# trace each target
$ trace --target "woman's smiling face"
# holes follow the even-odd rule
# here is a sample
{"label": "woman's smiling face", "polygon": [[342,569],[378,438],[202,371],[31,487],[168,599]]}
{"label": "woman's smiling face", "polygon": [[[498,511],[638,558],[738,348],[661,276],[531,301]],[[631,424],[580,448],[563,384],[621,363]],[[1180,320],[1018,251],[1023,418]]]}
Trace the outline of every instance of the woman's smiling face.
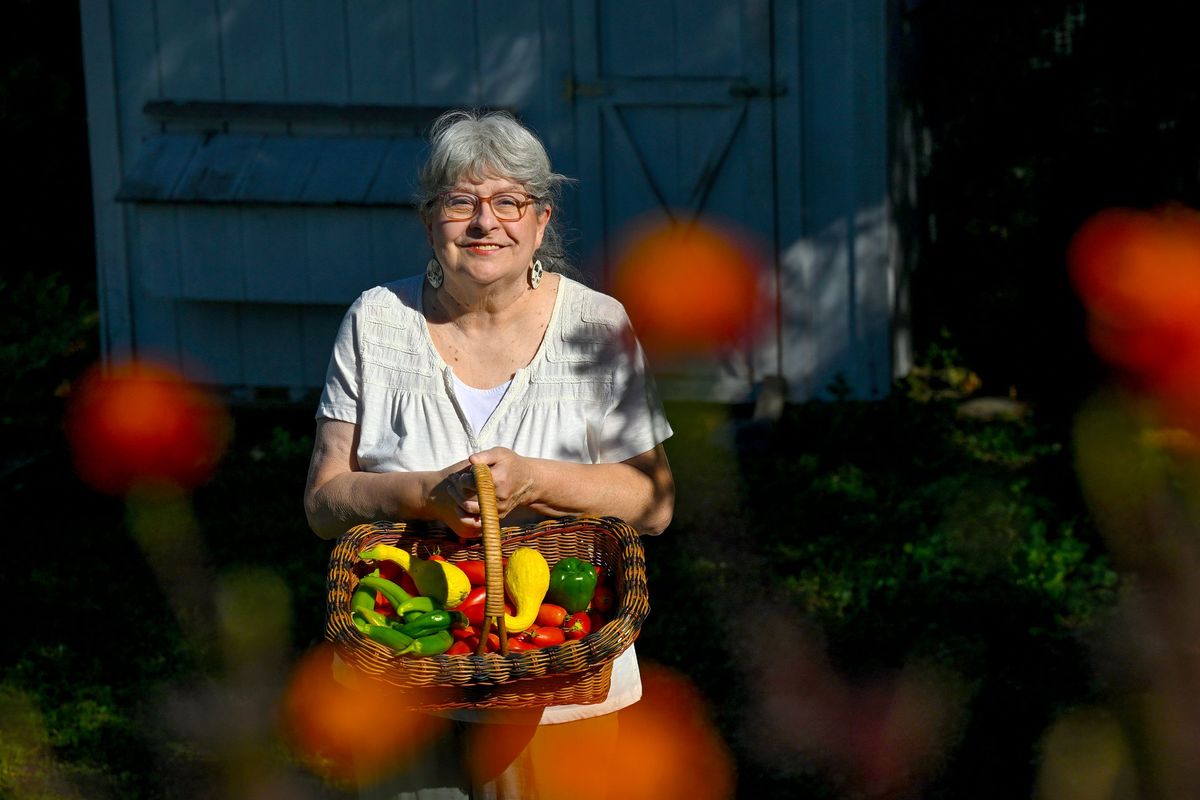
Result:
{"label": "woman's smiling face", "polygon": [[[434,254],[442,265],[448,283],[490,285],[499,281],[523,279],[532,262],[534,253],[541,243],[551,212],[549,206],[539,210],[536,202],[526,206],[520,219],[509,221],[498,220],[490,202],[477,202],[475,212],[470,218],[462,220],[448,219],[440,198],[427,213],[426,227]],[[456,183],[453,192],[488,197],[510,193],[525,197],[527,193],[522,185],[508,178],[489,177],[478,181],[465,178]]]}

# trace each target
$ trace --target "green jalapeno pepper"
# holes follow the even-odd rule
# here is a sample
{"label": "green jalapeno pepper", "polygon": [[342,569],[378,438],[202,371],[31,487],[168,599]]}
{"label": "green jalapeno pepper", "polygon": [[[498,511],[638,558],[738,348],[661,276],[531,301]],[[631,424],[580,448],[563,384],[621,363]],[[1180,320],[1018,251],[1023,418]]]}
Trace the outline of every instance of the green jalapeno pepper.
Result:
{"label": "green jalapeno pepper", "polygon": [[551,571],[549,587],[546,594],[547,601],[564,607],[572,614],[586,609],[592,598],[597,582],[597,576],[594,568],[589,562],[573,557],[559,559]]}
{"label": "green jalapeno pepper", "polygon": [[453,637],[446,629],[432,634],[415,639],[402,653],[423,656],[430,656],[442,654],[453,645]]}
{"label": "green jalapeno pepper", "polygon": [[370,638],[404,655],[431,656],[445,653],[453,644],[453,638],[448,630],[442,630],[415,638],[389,627],[366,623],[362,616],[356,615],[355,620],[361,631]]}
{"label": "green jalapeno pepper", "polygon": [[388,618],[373,609],[357,608],[352,612],[354,616],[362,618],[368,625],[385,626],[389,626],[389,622]]}
{"label": "green jalapeno pepper", "polygon": [[413,612],[428,613],[435,610],[440,610],[441,606],[431,598],[426,596],[416,596],[409,599],[396,608],[397,615],[405,616]]}
{"label": "green jalapeno pepper", "polygon": [[448,611],[438,610],[422,614],[421,616],[399,628],[399,632],[415,639],[427,636],[441,631],[445,631],[449,628],[451,621],[451,616]]}
{"label": "green jalapeno pepper", "polygon": [[375,590],[370,589],[360,584],[352,595],[350,607],[352,613],[355,609],[364,608],[374,611],[376,594]]}
{"label": "green jalapeno pepper", "polygon": [[387,626],[372,625],[366,624],[363,633],[369,638],[397,651],[402,653],[407,651],[410,646],[414,644],[414,639]]}
{"label": "green jalapeno pepper", "polygon": [[393,608],[396,609],[414,598],[393,582],[373,574],[361,577],[358,584],[359,588],[378,590]]}

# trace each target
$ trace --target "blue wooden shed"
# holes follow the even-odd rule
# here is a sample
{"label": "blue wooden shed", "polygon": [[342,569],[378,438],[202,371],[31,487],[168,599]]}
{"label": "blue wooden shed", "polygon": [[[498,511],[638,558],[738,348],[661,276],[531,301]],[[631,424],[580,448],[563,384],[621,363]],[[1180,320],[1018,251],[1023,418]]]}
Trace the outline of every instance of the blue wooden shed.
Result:
{"label": "blue wooden shed", "polygon": [[81,0],[104,356],[110,360],[133,354],[157,357],[243,397],[282,392],[301,398],[321,385],[333,334],[346,306],[365,287],[423,270],[427,245],[409,198],[427,124],[447,107],[482,106],[511,109],[541,134],[558,170],[579,179],[561,211],[577,238],[574,251],[602,285],[606,250],[623,227],[647,214],[711,215],[749,231],[768,254],[767,287],[777,299],[778,320],[753,348],[659,376],[666,397],[736,401],[750,399],[767,376],[783,376],[793,401],[813,397],[841,374],[859,396],[879,396],[908,365],[907,341],[898,311],[903,302],[888,186],[888,1],[884,0],[510,0],[504,4],[454,0]]}

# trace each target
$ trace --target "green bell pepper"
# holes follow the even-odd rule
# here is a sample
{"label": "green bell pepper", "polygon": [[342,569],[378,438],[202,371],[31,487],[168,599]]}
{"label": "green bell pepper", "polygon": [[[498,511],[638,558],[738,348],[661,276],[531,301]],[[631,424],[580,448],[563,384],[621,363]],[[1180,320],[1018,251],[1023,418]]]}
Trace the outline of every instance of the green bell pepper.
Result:
{"label": "green bell pepper", "polygon": [[593,566],[587,561],[572,557],[559,559],[551,571],[549,588],[546,595],[547,601],[562,606],[571,614],[585,610],[593,597],[597,581],[597,575]]}

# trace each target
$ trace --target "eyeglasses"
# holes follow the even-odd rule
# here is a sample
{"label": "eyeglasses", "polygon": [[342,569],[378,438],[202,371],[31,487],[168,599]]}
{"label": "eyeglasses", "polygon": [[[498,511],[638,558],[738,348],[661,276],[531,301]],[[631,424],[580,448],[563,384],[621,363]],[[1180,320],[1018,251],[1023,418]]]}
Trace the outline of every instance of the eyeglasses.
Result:
{"label": "eyeglasses", "polygon": [[459,221],[473,218],[477,214],[481,203],[487,202],[497,220],[509,222],[520,220],[524,215],[526,207],[536,202],[538,198],[524,193],[514,192],[500,193],[484,197],[464,192],[446,192],[437,199],[446,218]]}

